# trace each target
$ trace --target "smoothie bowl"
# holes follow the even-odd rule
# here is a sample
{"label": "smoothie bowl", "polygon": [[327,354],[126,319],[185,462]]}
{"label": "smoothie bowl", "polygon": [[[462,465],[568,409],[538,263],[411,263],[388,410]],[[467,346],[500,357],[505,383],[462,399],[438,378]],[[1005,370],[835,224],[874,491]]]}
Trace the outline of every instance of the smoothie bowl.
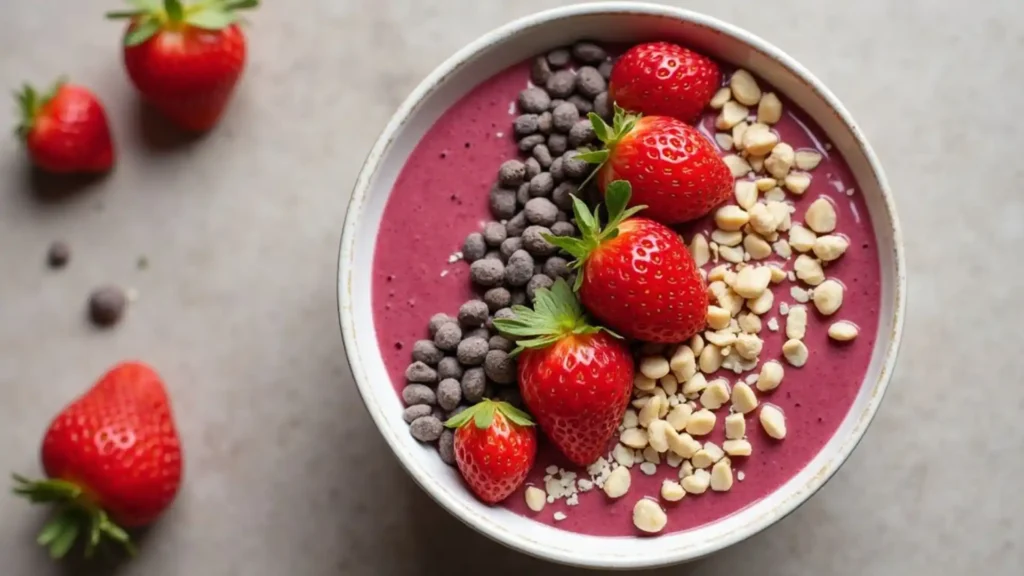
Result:
{"label": "smoothie bowl", "polygon": [[566,564],[606,568],[650,567],[695,559],[751,536],[785,516],[824,484],[852,452],[879,406],[895,362],[902,326],[905,284],[901,237],[891,197],[878,161],[846,110],[808,71],[765,41],[715,19],[670,7],[631,3],[575,5],[533,15],[491,32],[452,56],[417,87],[385,128],[360,173],[344,225],[339,266],[339,307],[345,347],[358,389],[380,431],[415,481],[452,514],[481,533],[525,553]]}

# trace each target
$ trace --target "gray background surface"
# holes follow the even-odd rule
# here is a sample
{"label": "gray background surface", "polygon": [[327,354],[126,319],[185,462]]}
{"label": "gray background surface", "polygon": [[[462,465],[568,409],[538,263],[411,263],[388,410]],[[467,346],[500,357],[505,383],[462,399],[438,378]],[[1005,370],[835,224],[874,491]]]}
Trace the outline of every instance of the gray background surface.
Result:
{"label": "gray background surface", "polygon": [[[145,538],[139,558],[114,573],[123,576],[258,576],[362,574],[568,574],[576,571],[543,564],[490,543],[447,515],[410,481],[373,428],[349,377],[337,327],[334,281],[340,226],[356,171],[387,117],[421,77],[462,44],[511,19],[560,2],[537,0],[511,2],[380,0],[271,1],[250,19],[251,64],[224,124],[203,140],[179,142],[142,114],[118,58],[119,27],[100,18],[117,0],[9,2],[0,21],[0,88],[13,89],[24,80],[43,83],[64,72],[97,90],[109,109],[121,159],[112,176],[61,197],[61,186],[32,178],[14,139],[0,137],[0,469],[38,474],[37,445],[51,416],[111,364],[126,357],[144,358],[160,369],[171,389],[187,454],[187,482],[174,508]],[[1024,5],[1018,0],[863,0],[858,2],[694,0],[684,4],[744,26],[786,50],[826,82],[858,118],[888,170],[905,230],[910,276],[908,327],[894,383],[873,427],[841,473],[810,502],[770,530],[712,558],[660,574],[959,574],[978,569],[991,574],[1020,574],[1024,563],[1024,474],[1020,337],[1024,280],[1018,253],[1024,241],[1021,98],[1024,93]],[[0,496],[0,573],[11,576],[90,573],[75,567],[57,569],[31,543],[44,515],[12,497]],[[110,281],[137,288],[140,298],[120,327],[96,332],[84,320],[84,299],[92,287]],[[69,269],[54,274],[43,267],[48,243],[67,238],[75,252]],[[151,260],[148,270],[135,269],[142,254]]]}

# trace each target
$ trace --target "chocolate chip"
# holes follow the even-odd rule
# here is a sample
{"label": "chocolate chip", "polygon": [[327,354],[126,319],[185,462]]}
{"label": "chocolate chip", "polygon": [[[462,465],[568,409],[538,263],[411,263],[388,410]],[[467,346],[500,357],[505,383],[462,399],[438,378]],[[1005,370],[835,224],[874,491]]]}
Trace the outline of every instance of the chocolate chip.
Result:
{"label": "chocolate chip", "polygon": [[121,288],[114,286],[104,286],[93,291],[89,298],[88,305],[90,318],[95,325],[103,327],[111,326],[117,323],[123,315],[127,302],[126,294]]}

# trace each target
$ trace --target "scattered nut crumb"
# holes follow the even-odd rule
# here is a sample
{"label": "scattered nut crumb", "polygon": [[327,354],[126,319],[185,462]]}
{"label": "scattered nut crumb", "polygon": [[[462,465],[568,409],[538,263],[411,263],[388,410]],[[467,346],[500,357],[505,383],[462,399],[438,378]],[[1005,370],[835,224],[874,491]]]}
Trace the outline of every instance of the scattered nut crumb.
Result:
{"label": "scattered nut crumb", "polygon": [[760,409],[759,418],[762,427],[769,436],[776,439],[784,439],[786,435],[786,427],[784,415],[780,409],[770,404],[766,404]]}
{"label": "scattered nut crumb", "polygon": [[633,511],[633,523],[639,530],[649,533],[656,533],[661,531],[667,524],[667,515],[657,503],[645,498],[641,498],[635,505]]}
{"label": "scattered nut crumb", "polygon": [[830,325],[828,329],[828,336],[834,340],[841,342],[851,341],[857,337],[859,333],[859,328],[851,322],[847,321],[839,321]]}

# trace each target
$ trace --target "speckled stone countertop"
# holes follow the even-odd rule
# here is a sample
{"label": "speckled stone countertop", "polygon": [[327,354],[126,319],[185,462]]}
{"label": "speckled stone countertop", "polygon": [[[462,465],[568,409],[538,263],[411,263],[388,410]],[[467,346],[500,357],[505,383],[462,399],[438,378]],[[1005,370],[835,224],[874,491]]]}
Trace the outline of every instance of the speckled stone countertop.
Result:
{"label": "speckled stone countertop", "polygon": [[[505,550],[452,519],[411,482],[373,428],[350,379],[337,327],[335,281],[338,238],[349,193],[360,164],[389,115],[419,79],[465,42],[515,17],[561,3],[550,0],[513,2],[377,0],[270,2],[250,18],[251,65],[223,125],[203,139],[184,141],[167,135],[139,106],[120,66],[117,26],[101,18],[118,0],[11,2],[0,19],[0,87],[10,91],[26,80],[42,84],[63,73],[96,89],[107,105],[121,157],[115,174],[75,190],[29,173],[14,139],[0,138],[0,469],[37,474],[39,436],[56,410],[111,364],[126,357],[143,358],[161,369],[174,398],[187,458],[187,482],[173,510],[143,538],[141,556],[113,571],[54,567],[32,541],[44,515],[12,497],[0,495],[0,562],[4,576],[111,573],[120,576],[299,576],[461,573],[552,575],[578,573]],[[1024,5],[1018,0],[780,1],[755,5],[737,0],[691,0],[682,4],[748,28],[789,52],[828,84],[858,119],[887,168],[905,230],[910,280],[907,327],[899,366],[878,418],[846,466],[816,497],[778,525],[738,546],[693,564],[652,574],[862,575],[893,574],[1019,574],[1024,561],[1024,501],[1017,488],[1024,475],[1024,392],[1019,349],[1024,271],[1012,262],[1024,241],[1024,175],[1017,144],[1024,139],[1019,107],[1024,88]],[[87,292],[105,281],[136,288],[140,297],[116,331],[97,332],[84,319]],[[69,268],[56,274],[43,265],[47,245],[62,237],[75,251]],[[135,265],[142,254],[150,263],[143,271]]]}

